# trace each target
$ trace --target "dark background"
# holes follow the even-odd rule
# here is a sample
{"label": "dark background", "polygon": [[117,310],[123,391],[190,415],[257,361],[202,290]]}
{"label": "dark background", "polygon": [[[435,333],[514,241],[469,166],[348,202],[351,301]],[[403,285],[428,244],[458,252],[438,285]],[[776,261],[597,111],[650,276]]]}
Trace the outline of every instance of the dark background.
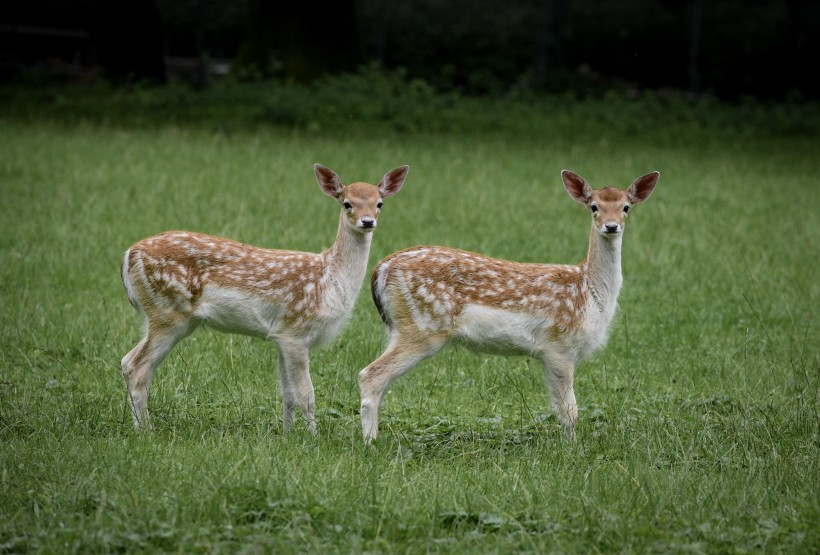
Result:
{"label": "dark background", "polygon": [[364,64],[377,64],[387,69],[405,68],[410,77],[422,78],[436,88],[473,95],[502,94],[514,85],[549,91],[591,91],[615,87],[630,89],[676,89],[733,100],[751,96],[764,99],[812,100],[818,98],[817,69],[820,64],[820,2],[816,0],[331,0],[280,1],[244,0],[33,0],[0,7],[0,78],[7,83],[33,72],[77,80],[103,77],[116,81],[185,79],[200,85],[225,73],[246,80],[272,78],[304,84],[324,75],[354,70]]}

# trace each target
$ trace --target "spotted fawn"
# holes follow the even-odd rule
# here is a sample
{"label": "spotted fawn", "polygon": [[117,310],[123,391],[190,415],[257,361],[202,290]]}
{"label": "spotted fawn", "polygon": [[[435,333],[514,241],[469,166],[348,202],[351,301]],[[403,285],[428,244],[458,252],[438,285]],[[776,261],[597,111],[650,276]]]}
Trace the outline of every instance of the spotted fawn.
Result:
{"label": "spotted fawn", "polygon": [[388,172],[376,186],[359,181],[345,186],[335,172],[316,163],[314,171],[322,192],[336,200],[342,208],[335,243],[322,254],[260,248],[223,238],[185,231],[171,231],[141,240],[129,248],[122,257],[121,276],[130,302],[145,318],[145,336],[122,360],[121,366],[126,385],[135,429],[149,425],[148,394],[153,372],[175,345],[202,324],[227,332],[256,336],[276,343],[278,347],[278,370],[284,406],[284,430],[290,429],[298,406],[309,429],[315,433],[315,397],[309,370],[309,349],[337,337],[351,312],[365,276],[373,231],[376,227],[383,200],[395,194],[401,189],[410,168],[403,166]]}
{"label": "spotted fawn", "polygon": [[574,370],[577,363],[605,345],[622,283],[621,251],[625,221],[632,206],[646,200],[655,188],[660,173],[653,172],[637,179],[625,190],[609,187],[594,191],[584,178],[565,170],[562,174],[563,183],[570,196],[590,211],[592,222],[587,259],[577,265],[539,264],[513,262],[446,247],[418,246],[394,253],[380,262],[372,273],[372,295],[389,333],[388,346],[382,355],[360,372],[361,416],[364,439],[368,442],[377,437],[380,406],[385,392],[393,381],[450,343],[459,343],[481,352],[528,355],[540,361],[545,367],[553,407],[566,436],[573,437],[578,414],[573,385]]}

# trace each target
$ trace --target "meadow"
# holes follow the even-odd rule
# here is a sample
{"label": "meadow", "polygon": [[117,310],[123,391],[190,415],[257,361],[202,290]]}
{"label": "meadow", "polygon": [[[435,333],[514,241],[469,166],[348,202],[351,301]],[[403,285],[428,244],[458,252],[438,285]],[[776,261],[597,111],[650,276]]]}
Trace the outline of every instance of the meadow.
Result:
{"label": "meadow", "polygon": [[[51,97],[50,103],[17,95],[0,114],[0,552],[289,552],[452,553],[563,552],[820,552],[820,337],[817,268],[820,253],[819,136],[816,128],[785,132],[803,120],[767,108],[756,121],[773,120],[770,128],[714,105],[658,109],[656,100],[626,102],[555,100],[543,103],[468,103],[453,117],[438,96],[404,120],[401,107],[344,118],[350,107],[312,111],[330,101],[320,98],[293,121],[253,121],[245,104],[234,115],[221,103],[205,125],[148,112],[120,120],[108,97]],[[566,195],[558,172],[570,168],[594,184],[626,187],[633,178],[658,169],[662,179],[651,199],[632,213],[624,237],[624,288],[608,347],[578,368],[575,387],[580,413],[576,442],[562,440],[539,365],[529,359],[494,357],[452,348],[423,363],[388,392],[382,411],[381,434],[374,446],[363,445],[359,423],[357,373],[380,353],[386,337],[366,284],[344,334],[323,350],[311,353],[319,432],[315,438],[301,425],[284,436],[273,344],[201,329],[178,346],[154,375],[150,400],[154,430],[147,435],[133,432],[118,361],[140,338],[141,320],[126,300],[119,275],[120,255],[132,242],[165,229],[187,229],[222,235],[261,246],[320,251],[333,242],[339,209],[317,186],[311,169],[316,161],[336,170],[344,180],[374,181],[401,163],[412,166],[403,191],[386,201],[371,252],[371,264],[395,250],[418,244],[444,244],[514,260],[575,263],[585,257],[590,216]],[[426,130],[424,110],[442,110],[441,120]]]}

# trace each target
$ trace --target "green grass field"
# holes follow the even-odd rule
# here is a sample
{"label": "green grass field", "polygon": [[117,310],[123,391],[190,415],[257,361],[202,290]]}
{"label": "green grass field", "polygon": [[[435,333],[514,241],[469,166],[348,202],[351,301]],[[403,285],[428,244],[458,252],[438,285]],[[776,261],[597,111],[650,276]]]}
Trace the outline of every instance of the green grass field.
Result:
{"label": "green grass field", "polygon": [[[718,134],[688,125],[661,128],[662,117],[642,122],[639,109],[625,127],[607,133],[600,124],[588,128],[578,107],[560,132],[403,132],[397,129],[256,127],[229,131],[176,125],[122,125],[2,116],[0,125],[0,552],[490,552],[820,552],[820,279],[819,137],[726,130]],[[127,301],[118,275],[119,256],[133,241],[162,230],[182,228],[223,235],[262,246],[318,251],[331,245],[339,209],[314,183],[312,163],[321,161],[347,180],[377,181],[387,170],[405,163],[412,167],[403,191],[385,203],[370,262],[401,248],[423,243],[444,244],[517,260],[576,263],[585,257],[590,218],[565,192],[558,172],[569,167],[597,186],[621,185],[656,168],[662,176],[654,195],[631,216],[624,242],[624,287],[609,346],[577,369],[575,390],[581,410],[576,443],[562,441],[539,365],[524,358],[489,357],[457,349],[444,351],[396,383],[385,398],[379,441],[366,449],[359,434],[357,373],[380,353],[386,339],[366,285],[347,330],[331,346],[310,354],[320,432],[312,438],[302,426],[283,436],[274,347],[261,341],[201,330],[178,346],[156,373],[151,390],[152,434],[134,434],[118,362],[140,337],[141,321]]]}

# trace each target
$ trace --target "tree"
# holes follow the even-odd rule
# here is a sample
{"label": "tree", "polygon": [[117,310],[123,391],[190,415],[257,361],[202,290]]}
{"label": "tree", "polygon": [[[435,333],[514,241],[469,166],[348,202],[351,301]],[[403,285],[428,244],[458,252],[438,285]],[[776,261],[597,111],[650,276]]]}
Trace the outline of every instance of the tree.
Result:
{"label": "tree", "polygon": [[163,52],[163,40],[158,11],[153,0],[119,0],[115,2],[100,0],[96,7],[96,18],[93,34],[96,40],[98,62],[103,68],[107,76],[115,80],[147,80],[160,83],[166,80]]}
{"label": "tree", "polygon": [[277,2],[262,0],[250,0],[246,31],[235,65],[238,71],[253,71],[265,76],[280,74],[286,78],[300,82],[308,82],[324,74],[354,69],[361,58],[356,21],[354,0],[324,0]]}

